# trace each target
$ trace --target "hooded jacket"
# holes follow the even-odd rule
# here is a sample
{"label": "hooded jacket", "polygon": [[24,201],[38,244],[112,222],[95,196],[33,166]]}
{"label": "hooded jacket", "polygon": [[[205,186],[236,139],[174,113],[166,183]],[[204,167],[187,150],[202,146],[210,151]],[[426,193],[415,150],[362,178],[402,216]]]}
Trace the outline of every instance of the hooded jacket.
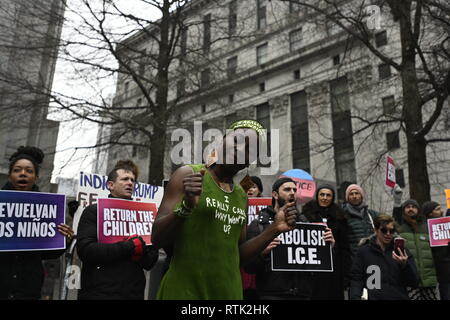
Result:
{"label": "hooded jacket", "polygon": [[[419,282],[419,278],[414,258],[407,248],[406,251],[408,257],[406,265],[401,265],[392,258],[393,246],[393,240],[386,248],[384,252],[377,243],[375,235],[361,241],[361,246],[354,257],[351,272],[351,283],[349,295],[350,300],[360,300],[364,288],[368,288],[368,300],[410,300],[405,287],[416,287]],[[379,286],[377,286],[376,277],[379,277]]]}
{"label": "hooded jacket", "polygon": [[78,296],[79,300],[104,300],[102,299],[114,300],[118,299],[125,300],[143,300],[146,281],[145,275],[143,269],[149,270],[154,266],[158,258],[158,250],[151,246],[146,246],[142,258],[139,262],[134,262],[131,258],[134,252],[134,244],[128,241],[123,241],[115,243],[109,244],[98,243],[97,234],[97,204],[86,207],[81,216],[78,228],[77,240],[77,252],[82,262],[81,281],[81,289]]}
{"label": "hooded jacket", "polygon": [[[65,250],[53,250],[49,251],[0,252],[0,299],[36,300],[41,298],[41,292],[44,280],[44,269],[42,264],[42,260],[51,259],[56,259],[62,255]],[[13,186],[8,181],[2,188],[2,190],[15,190]],[[38,186],[34,184],[32,191],[39,192]]]}

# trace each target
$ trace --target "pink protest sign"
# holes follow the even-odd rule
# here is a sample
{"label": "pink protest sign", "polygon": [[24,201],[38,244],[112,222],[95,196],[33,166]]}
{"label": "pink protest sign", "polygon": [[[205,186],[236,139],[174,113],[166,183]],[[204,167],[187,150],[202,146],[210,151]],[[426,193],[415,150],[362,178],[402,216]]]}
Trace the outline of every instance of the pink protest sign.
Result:
{"label": "pink protest sign", "polygon": [[394,161],[392,157],[388,156],[387,155],[386,174],[386,185],[391,188],[394,188],[396,183],[395,168]]}
{"label": "pink protest sign", "polygon": [[247,223],[249,224],[255,219],[256,219],[260,212],[262,210],[268,206],[272,206],[272,198],[249,198],[248,201],[248,214]]}
{"label": "pink protest sign", "polygon": [[107,198],[109,199],[98,199],[97,203],[98,227],[97,231],[99,243],[115,243],[123,240],[130,236],[135,235],[141,236],[147,245],[151,244],[151,232],[153,223],[157,213],[157,208],[156,203],[142,202],[138,202],[129,200],[115,199]]}
{"label": "pink protest sign", "polygon": [[430,246],[432,247],[443,246],[447,246],[450,241],[450,217],[442,217],[440,218],[428,219],[428,227]]}

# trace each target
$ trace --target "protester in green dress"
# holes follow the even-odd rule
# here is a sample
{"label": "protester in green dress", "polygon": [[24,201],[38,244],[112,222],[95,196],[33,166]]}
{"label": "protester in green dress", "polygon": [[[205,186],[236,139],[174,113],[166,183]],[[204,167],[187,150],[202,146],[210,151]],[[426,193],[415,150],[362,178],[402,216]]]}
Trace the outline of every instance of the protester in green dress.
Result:
{"label": "protester in green dress", "polygon": [[[241,170],[249,166],[249,142],[262,136],[262,126],[257,122],[250,119],[232,124],[233,131],[224,137],[222,145],[224,155],[234,150],[234,161],[225,163],[217,162],[207,168],[203,165],[191,165],[182,167],[175,171],[170,180],[153,227],[152,236],[153,244],[173,253],[170,266],[161,283],[157,299],[211,299],[215,300],[242,299],[242,286],[239,267],[249,261],[266,247],[278,234],[292,229],[295,225],[295,210],[294,203],[285,204],[277,213],[273,224],[257,237],[245,242],[246,236],[247,197],[241,186],[233,183],[233,177]],[[245,163],[238,164],[236,152],[245,152]],[[245,143],[238,143],[239,139],[235,139],[236,135],[245,135]]]}

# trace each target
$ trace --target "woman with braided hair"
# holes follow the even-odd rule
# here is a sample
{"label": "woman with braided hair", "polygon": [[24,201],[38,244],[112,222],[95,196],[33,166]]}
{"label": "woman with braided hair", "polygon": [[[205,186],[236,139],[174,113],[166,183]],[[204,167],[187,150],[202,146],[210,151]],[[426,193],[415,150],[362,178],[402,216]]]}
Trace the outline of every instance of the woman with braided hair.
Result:
{"label": "woman with braided hair", "polygon": [[[51,259],[55,259],[62,255],[65,250],[55,250],[53,251],[28,251],[4,252],[0,253],[0,299],[17,299],[21,300],[36,299],[40,299],[44,276],[44,270],[42,264],[42,260]],[[27,192],[39,192],[39,188],[37,184],[40,166],[44,158],[44,154],[41,149],[34,147],[28,147],[21,146],[10,158],[8,178],[7,182],[2,188],[2,190],[20,191]],[[73,230],[67,225],[61,223],[58,227],[59,232],[71,240],[74,234]]]}

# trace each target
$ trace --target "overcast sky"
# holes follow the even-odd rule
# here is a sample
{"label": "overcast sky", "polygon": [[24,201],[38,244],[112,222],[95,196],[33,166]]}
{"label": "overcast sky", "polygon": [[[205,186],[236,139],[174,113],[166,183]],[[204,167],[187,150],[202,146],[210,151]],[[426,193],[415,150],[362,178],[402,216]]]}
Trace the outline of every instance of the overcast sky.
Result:
{"label": "overcast sky", "polygon": [[[52,182],[58,177],[77,178],[80,171],[92,172],[92,165],[95,160],[95,150],[85,148],[96,144],[98,126],[96,124],[88,121],[67,121],[72,115],[59,112],[51,112],[48,118],[61,121],[57,143]],[[107,77],[97,82],[88,84],[85,80],[89,75],[81,73],[79,67],[60,58],[57,61],[52,90],[62,95],[94,101],[101,95],[105,98],[114,96],[115,88],[115,78]],[[66,22],[63,27],[62,39],[72,39],[77,36],[74,28],[78,28],[83,25],[81,16],[85,16],[84,9],[80,5],[80,0],[68,0],[68,9],[65,13]],[[117,0],[118,7],[124,12],[144,18],[154,20],[158,18],[158,10],[139,0]],[[120,19],[108,21],[110,28],[126,28],[126,22]],[[83,54],[83,49],[72,46],[70,49],[73,54]],[[90,0],[89,4],[96,3]]]}

